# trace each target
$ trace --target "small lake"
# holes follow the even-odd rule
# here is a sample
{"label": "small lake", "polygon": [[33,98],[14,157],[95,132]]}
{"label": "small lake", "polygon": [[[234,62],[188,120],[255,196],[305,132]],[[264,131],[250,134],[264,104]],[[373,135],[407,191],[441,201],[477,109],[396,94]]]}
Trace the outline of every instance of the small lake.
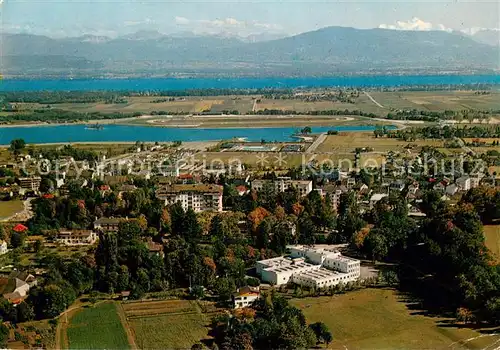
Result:
{"label": "small lake", "polygon": [[[80,142],[130,142],[141,141],[145,142],[194,141],[211,141],[229,139],[236,137],[245,137],[249,141],[259,142],[263,139],[267,141],[292,141],[297,140],[291,136],[300,128],[292,127],[260,128],[208,128],[204,129],[186,128],[172,128],[141,126],[117,125],[105,125],[102,130],[88,129],[84,124],[76,124],[72,125],[65,125],[20,127],[8,127],[0,128],[0,144],[9,144],[12,139],[22,138],[28,143],[57,143]],[[376,126],[367,125],[363,126],[346,126],[312,127],[313,134],[336,130],[340,132],[359,131],[373,131]],[[388,126],[389,129],[394,129],[394,126]]]}

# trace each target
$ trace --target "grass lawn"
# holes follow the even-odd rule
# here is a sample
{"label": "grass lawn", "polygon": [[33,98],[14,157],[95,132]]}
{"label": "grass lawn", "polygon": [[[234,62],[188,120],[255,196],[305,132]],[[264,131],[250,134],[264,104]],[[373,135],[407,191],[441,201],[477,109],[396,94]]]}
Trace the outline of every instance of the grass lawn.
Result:
{"label": "grass lawn", "polygon": [[207,338],[207,334],[209,330],[210,317],[204,314],[198,313],[193,314],[186,314],[168,315],[149,317],[134,318],[129,321],[134,331],[137,346],[141,349],[189,349],[194,343],[198,342],[202,339]]}
{"label": "grass lawn", "polygon": [[69,346],[72,349],[128,349],[130,348],[125,331],[117,313],[116,304],[111,303],[103,303],[90,308],[85,308],[77,312],[71,319],[67,331]]}
{"label": "grass lawn", "polygon": [[487,247],[492,253],[495,258],[500,262],[500,225],[485,225],[484,227],[485,243]]}
{"label": "grass lawn", "polygon": [[356,148],[371,147],[376,152],[387,152],[391,150],[393,151],[404,152],[404,147],[408,145],[414,145],[418,148],[425,146],[430,146],[439,147],[443,145],[443,142],[439,140],[420,140],[413,142],[409,142],[396,139],[386,138],[375,138],[372,132],[347,132],[336,135],[328,135],[324,141],[320,144],[316,150],[316,152],[332,152],[337,153],[342,152],[349,153],[353,153]]}
{"label": "grass lawn", "polygon": [[374,289],[366,289],[337,296],[296,299],[291,300],[292,304],[302,309],[309,323],[322,321],[330,328],[335,340],[330,344],[330,348],[341,349],[461,349],[465,348],[480,349],[487,347],[500,340],[500,335],[492,336],[480,333],[471,329],[450,327],[444,318],[430,317],[412,313],[394,290]]}
{"label": "grass lawn", "polygon": [[9,217],[23,210],[23,205],[22,201],[18,200],[12,200],[8,201],[0,201],[0,219]]}

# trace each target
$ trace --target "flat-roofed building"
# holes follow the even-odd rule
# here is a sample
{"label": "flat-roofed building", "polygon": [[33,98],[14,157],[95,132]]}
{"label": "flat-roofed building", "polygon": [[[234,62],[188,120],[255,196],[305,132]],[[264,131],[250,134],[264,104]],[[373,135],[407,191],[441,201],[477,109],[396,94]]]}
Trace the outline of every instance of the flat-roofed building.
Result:
{"label": "flat-roofed building", "polygon": [[34,191],[38,191],[39,188],[41,183],[41,177],[37,176],[33,176],[29,177],[25,177],[19,178],[19,184],[21,188],[30,190]]}
{"label": "flat-roofed building", "polygon": [[332,246],[323,246],[319,247],[311,246],[294,245],[286,247],[290,252],[290,257],[281,257],[259,261],[256,263],[256,271],[263,281],[276,285],[282,285],[291,282],[305,286],[320,288],[329,287],[341,283],[347,283],[357,280],[360,276],[360,261],[355,259],[344,256]]}
{"label": "flat-roofed building", "polygon": [[284,192],[292,188],[296,188],[300,196],[306,196],[311,192],[313,188],[311,180],[293,180],[287,177],[279,177],[275,180],[261,179],[253,180],[251,184],[253,190],[258,192],[262,190],[266,184],[272,184],[277,192]]}
{"label": "flat-roofed building", "polygon": [[184,210],[192,209],[196,212],[200,212],[208,210],[217,211],[223,211],[222,200],[223,190],[221,186],[216,185],[198,184],[173,184],[160,187],[156,192],[156,197],[164,202],[166,206],[179,202],[182,206]]}

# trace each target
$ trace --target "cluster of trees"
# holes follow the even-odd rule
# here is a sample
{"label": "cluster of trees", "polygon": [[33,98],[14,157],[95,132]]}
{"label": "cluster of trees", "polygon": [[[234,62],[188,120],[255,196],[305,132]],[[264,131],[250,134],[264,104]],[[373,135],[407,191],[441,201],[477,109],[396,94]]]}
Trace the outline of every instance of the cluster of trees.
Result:
{"label": "cluster of trees", "polygon": [[341,110],[325,110],[303,111],[288,110],[276,109],[267,109],[267,108],[263,110],[251,111],[246,112],[249,115],[290,115],[294,114],[303,115],[313,115],[311,116],[320,115],[343,116],[347,115],[352,116],[361,116],[373,118],[379,117],[373,113],[364,112],[359,110],[347,110],[349,109]]}
{"label": "cluster of trees", "polygon": [[[404,198],[396,196],[385,198],[378,202],[370,213],[364,217],[365,223],[361,223],[351,231],[351,245],[367,256],[377,260],[382,260],[399,263],[398,278],[402,289],[408,291],[421,298],[424,307],[440,311],[468,310],[473,319],[497,324],[500,320],[500,274],[485,245],[481,219],[485,222],[490,222],[498,218],[500,213],[497,211],[500,195],[498,190],[480,188],[469,191],[457,206],[449,206],[440,199],[441,195],[433,191],[425,191],[420,208],[427,216],[418,223],[407,216],[408,207]],[[339,224],[339,230],[345,232]]]}
{"label": "cluster of trees", "polygon": [[290,349],[311,348],[321,343],[329,344],[333,339],[333,335],[325,324],[320,322],[307,325],[306,320],[301,310],[289,304],[286,299],[273,293],[256,301],[251,309],[246,309],[233,315],[223,315],[213,319],[211,334],[220,349],[240,349],[245,350],[254,348],[261,349]]}
{"label": "cluster of trees", "polygon": [[1,93],[0,98],[7,102],[14,103],[32,103],[45,104],[78,103],[91,103],[103,101],[121,100],[122,96],[127,96],[130,94],[126,92],[94,91],[9,91],[5,91]]}
{"label": "cluster of trees", "polygon": [[442,120],[457,120],[459,121],[466,120],[472,123],[475,120],[487,120],[492,112],[488,111],[476,111],[468,110],[454,111],[450,110],[440,111],[434,111],[418,110],[414,109],[412,110],[400,110],[393,112],[387,113],[387,119],[396,120],[418,120],[432,122],[436,122]]}
{"label": "cluster of trees", "polygon": [[93,162],[98,160],[99,154],[95,151],[78,148],[75,148],[70,145],[64,145],[63,147],[55,148],[28,148],[28,154],[33,157],[41,157],[52,161],[57,160],[63,157],[72,157],[76,161],[81,161],[85,160],[89,162]]}
{"label": "cluster of trees", "polygon": [[442,139],[465,138],[496,138],[500,137],[500,126],[463,126],[459,127],[446,125],[444,126],[431,126],[416,128],[410,128],[394,130],[390,130],[378,128],[373,132],[376,137],[386,136],[390,138],[395,138],[402,139],[406,141],[410,141],[420,139]]}
{"label": "cluster of trees", "polygon": [[142,115],[142,112],[126,113],[115,112],[109,113],[94,112],[88,113],[83,113],[58,109],[40,109],[24,113],[9,114],[2,119],[3,123],[18,122],[63,122],[77,122],[93,120],[119,119],[126,118],[137,117]]}

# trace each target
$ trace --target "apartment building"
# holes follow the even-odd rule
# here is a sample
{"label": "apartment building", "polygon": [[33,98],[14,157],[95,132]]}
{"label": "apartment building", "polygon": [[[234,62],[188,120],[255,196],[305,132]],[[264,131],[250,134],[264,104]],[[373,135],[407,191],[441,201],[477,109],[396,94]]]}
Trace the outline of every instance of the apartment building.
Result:
{"label": "apartment building", "polygon": [[312,181],[308,180],[293,180],[288,177],[279,177],[275,180],[261,179],[253,180],[251,184],[252,189],[258,192],[261,191],[266,184],[273,184],[277,192],[284,192],[292,188],[296,188],[300,196],[306,196],[313,190]]}
{"label": "apartment building", "polygon": [[25,189],[34,191],[38,191],[41,181],[41,177],[37,176],[32,176],[30,177],[25,177],[19,178],[19,184],[22,189]]}
{"label": "apartment building", "polygon": [[185,210],[191,209],[197,212],[209,210],[214,211],[223,211],[222,201],[223,191],[222,186],[202,184],[173,184],[160,187],[156,192],[156,197],[160,200],[164,201],[165,205],[170,205],[179,202]]}

